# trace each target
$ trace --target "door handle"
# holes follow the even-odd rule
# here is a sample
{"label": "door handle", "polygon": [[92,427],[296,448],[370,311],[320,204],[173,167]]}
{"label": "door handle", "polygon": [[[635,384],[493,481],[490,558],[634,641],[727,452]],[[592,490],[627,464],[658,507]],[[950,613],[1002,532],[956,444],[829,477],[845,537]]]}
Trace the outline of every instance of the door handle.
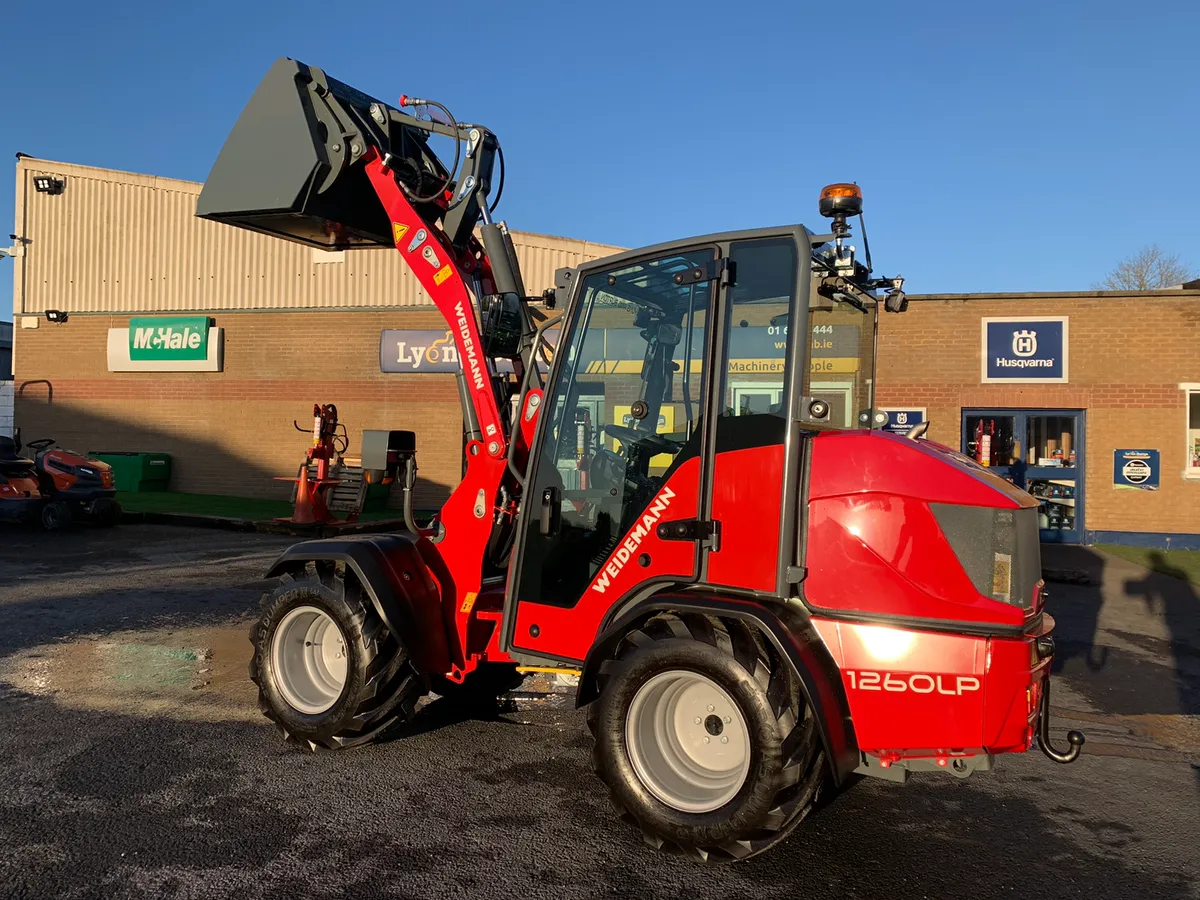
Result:
{"label": "door handle", "polygon": [[539,527],[539,531],[544,536],[548,536],[559,532],[561,524],[561,492],[557,486],[549,486],[542,491]]}

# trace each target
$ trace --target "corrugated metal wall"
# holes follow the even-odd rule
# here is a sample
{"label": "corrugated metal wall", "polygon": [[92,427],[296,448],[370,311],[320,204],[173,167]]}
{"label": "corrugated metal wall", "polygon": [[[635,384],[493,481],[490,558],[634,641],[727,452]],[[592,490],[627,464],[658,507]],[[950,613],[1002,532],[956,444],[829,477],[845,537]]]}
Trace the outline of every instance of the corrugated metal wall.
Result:
{"label": "corrugated metal wall", "polygon": [[[150,312],[188,310],[359,308],[429,305],[427,298],[396,252],[383,248],[331,254],[290,242],[195,218],[194,211],[201,184],[25,158],[17,163],[17,225],[26,241],[24,256],[14,261],[14,308],[17,313],[39,313],[48,308],[77,312]],[[622,248],[571,239],[513,232],[527,291],[534,295],[553,285],[554,270],[617,252]],[[36,174],[52,174],[66,179],[61,195],[37,194],[32,183]]]}

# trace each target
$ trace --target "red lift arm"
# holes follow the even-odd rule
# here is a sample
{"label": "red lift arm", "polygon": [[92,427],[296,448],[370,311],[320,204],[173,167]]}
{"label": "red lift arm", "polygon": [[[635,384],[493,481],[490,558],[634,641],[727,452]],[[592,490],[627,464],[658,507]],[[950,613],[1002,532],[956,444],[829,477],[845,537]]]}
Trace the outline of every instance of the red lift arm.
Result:
{"label": "red lift arm", "polygon": [[[444,604],[453,604],[459,649],[468,647],[468,628],[481,589],[486,556],[480,549],[497,545],[497,531],[513,529],[521,484],[511,471],[524,472],[539,403],[530,401],[515,428],[509,406],[534,358],[534,331],[511,241],[502,223],[492,223],[488,203],[494,161],[502,158],[497,138],[482,126],[459,124],[439,104],[402,96],[401,107],[441,107],[446,122],[418,119],[291,59],[277,61],[251,97],[215,162],[197,204],[197,216],[330,250],[393,245],[449,326],[462,364],[464,415],[470,424],[464,477],[424,535],[439,544],[435,558],[425,560],[440,583]],[[448,169],[428,146],[431,134],[456,141],[455,165]],[[494,317],[491,344],[482,335],[476,309]],[[511,359],[516,378],[496,375],[494,359]],[[468,670],[473,664],[462,650],[452,651],[454,667]]]}

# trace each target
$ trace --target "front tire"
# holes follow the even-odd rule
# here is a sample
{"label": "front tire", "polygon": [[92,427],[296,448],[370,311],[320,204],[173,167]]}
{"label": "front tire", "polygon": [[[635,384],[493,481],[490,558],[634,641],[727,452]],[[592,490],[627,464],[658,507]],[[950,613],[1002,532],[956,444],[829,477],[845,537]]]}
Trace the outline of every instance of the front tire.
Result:
{"label": "front tire", "polygon": [[641,828],[648,843],[657,848],[678,850],[704,861],[724,861],[748,858],[780,842],[811,811],[826,776],[825,759],[813,712],[804,701],[790,668],[744,623],[707,616],[661,613],[624,637],[613,658],[600,667],[600,696],[589,708],[588,722],[595,739],[594,764],[618,811]]}
{"label": "front tire", "polygon": [[90,517],[93,522],[101,527],[114,527],[119,524],[122,516],[122,508],[117,500],[109,498],[101,498],[93,502],[90,511]]}
{"label": "front tire", "polygon": [[411,720],[423,687],[404,647],[395,639],[372,607],[356,577],[340,563],[309,563],[304,572],[285,576],[282,584],[262,597],[260,618],[251,629],[250,639],[255,649],[248,673],[259,689],[259,707],[290,742],[307,750],[346,749],[365,744],[396,723]]}

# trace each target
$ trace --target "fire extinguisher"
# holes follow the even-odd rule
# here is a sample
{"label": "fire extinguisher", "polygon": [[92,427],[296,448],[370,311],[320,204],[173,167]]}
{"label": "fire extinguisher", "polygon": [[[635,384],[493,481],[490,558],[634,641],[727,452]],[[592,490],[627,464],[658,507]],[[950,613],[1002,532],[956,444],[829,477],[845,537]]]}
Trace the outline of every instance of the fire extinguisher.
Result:
{"label": "fire extinguisher", "polygon": [[336,435],[338,422],[336,406],[332,404],[314,404],[312,437],[313,447],[318,447]]}
{"label": "fire extinguisher", "polygon": [[992,463],[992,441],[995,425],[994,420],[989,420],[985,429],[985,421],[981,419],[976,425],[975,434],[975,460],[982,465],[990,467]]}
{"label": "fire extinguisher", "polygon": [[322,440],[323,425],[324,421],[320,406],[314,405],[314,414],[312,434],[312,446],[319,446]]}
{"label": "fire extinguisher", "polygon": [[589,410],[580,406],[576,411],[575,418],[576,442],[576,463],[579,471],[580,489],[586,490],[589,486],[588,471],[591,423]]}

